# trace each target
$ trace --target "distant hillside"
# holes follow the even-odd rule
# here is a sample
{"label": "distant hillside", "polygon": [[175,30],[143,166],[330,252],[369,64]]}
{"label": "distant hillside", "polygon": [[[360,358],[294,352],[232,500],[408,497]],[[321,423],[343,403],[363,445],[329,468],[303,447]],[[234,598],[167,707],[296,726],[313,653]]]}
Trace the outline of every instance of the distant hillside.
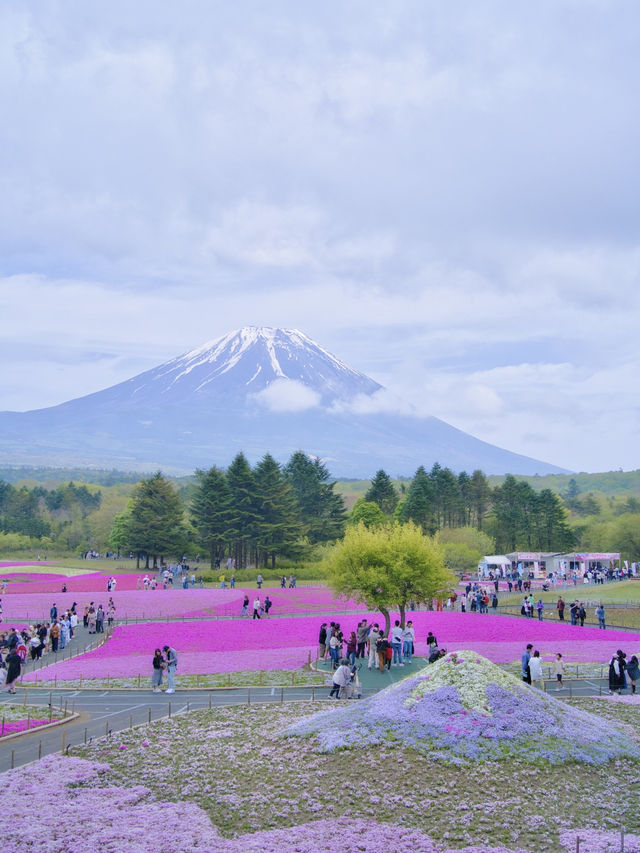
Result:
{"label": "distant hillside", "polygon": [[[640,469],[632,471],[616,471],[597,473],[551,474],[543,476],[531,476],[517,475],[517,479],[526,481],[537,491],[548,488],[561,495],[566,493],[571,479],[575,480],[579,493],[586,493],[592,491],[597,491],[607,496],[623,496],[640,494]],[[489,475],[488,479],[492,485],[497,485],[504,481],[504,475]]]}
{"label": "distant hillside", "polygon": [[[640,470],[626,472],[620,471],[598,473],[560,474],[551,474],[543,476],[532,476],[516,475],[516,479],[528,482],[537,491],[550,489],[560,495],[566,494],[570,479],[574,479],[580,494],[596,491],[608,496],[627,496],[640,494]],[[352,506],[356,499],[364,496],[371,484],[371,480],[337,480],[336,489],[343,496],[348,507]],[[505,480],[503,475],[489,475],[488,479],[492,487],[500,484]],[[394,483],[400,494],[402,485],[408,486],[410,479],[394,479]]]}

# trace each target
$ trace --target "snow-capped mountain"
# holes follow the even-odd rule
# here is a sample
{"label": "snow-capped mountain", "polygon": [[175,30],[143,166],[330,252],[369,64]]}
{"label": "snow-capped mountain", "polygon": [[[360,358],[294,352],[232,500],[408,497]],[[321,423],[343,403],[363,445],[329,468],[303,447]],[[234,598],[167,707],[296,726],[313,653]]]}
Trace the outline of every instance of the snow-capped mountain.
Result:
{"label": "snow-capped mountain", "polygon": [[482,442],[436,418],[389,412],[385,389],[366,375],[354,370],[297,330],[244,327],[110,388],[48,408],[22,413],[0,412],[0,462],[14,464],[111,466],[139,470],[192,471],[195,467],[226,466],[240,449],[254,462],[268,451],[283,462],[299,448],[324,459],[335,476],[368,478],[381,466],[393,475],[411,475],[420,464],[430,467],[436,461],[457,471],[480,468],[489,473],[541,474],[563,470]]}
{"label": "snow-capped mountain", "polygon": [[150,396],[168,403],[207,399],[215,403],[222,400],[226,403],[258,397],[274,384],[296,383],[313,392],[325,406],[339,400],[348,400],[359,394],[371,394],[380,389],[380,385],[336,358],[298,330],[245,327],[207,343],[113,388],[122,396],[128,391],[137,402]]}

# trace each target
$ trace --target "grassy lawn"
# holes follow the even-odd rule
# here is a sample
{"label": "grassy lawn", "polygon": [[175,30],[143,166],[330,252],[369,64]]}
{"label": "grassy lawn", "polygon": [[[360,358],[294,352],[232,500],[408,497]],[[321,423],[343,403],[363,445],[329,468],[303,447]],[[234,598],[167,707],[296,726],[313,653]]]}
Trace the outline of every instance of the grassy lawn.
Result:
{"label": "grassy lawn", "polygon": [[[160,800],[192,800],[205,810],[223,834],[229,836],[264,829],[287,827],[319,818],[362,817],[417,828],[452,846],[483,843],[545,851],[559,850],[558,831],[564,828],[617,829],[624,820],[627,832],[640,832],[640,813],[636,807],[639,763],[626,760],[600,767],[575,763],[559,766],[511,761],[475,763],[473,769],[439,764],[405,746],[387,745],[319,755],[312,740],[282,737],[283,729],[297,718],[331,706],[317,702],[267,706],[235,707],[189,713],[97,741],[88,748],[73,748],[72,754],[111,765],[110,783],[128,786],[138,784],[141,778]],[[571,704],[618,721],[623,738],[639,739],[640,708],[584,698]]]}
{"label": "grassy lawn", "polygon": [[[560,594],[568,604],[575,599],[596,602],[626,604],[637,603],[640,608],[640,580],[629,580],[599,585],[569,584],[565,587],[559,586],[546,592],[536,589],[532,590],[535,600],[541,598],[546,603],[556,603]],[[520,604],[524,593],[514,593],[510,594],[500,592],[500,604]]]}
{"label": "grassy lawn", "polygon": [[[325,686],[330,675],[323,673],[318,673],[307,670],[285,670],[261,671],[242,671],[208,674],[177,675],[175,680],[177,689],[268,686],[281,687],[304,685]],[[63,680],[47,680],[38,678],[38,682],[30,685],[49,689],[53,688],[140,689],[150,688],[150,678],[129,677],[131,678],[106,678]]]}

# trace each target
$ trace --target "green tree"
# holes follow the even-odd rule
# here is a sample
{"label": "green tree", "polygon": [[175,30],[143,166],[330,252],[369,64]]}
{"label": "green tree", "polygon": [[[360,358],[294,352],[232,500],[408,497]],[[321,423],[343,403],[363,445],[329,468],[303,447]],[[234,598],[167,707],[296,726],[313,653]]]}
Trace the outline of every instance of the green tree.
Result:
{"label": "green tree", "polygon": [[119,558],[122,550],[126,548],[131,547],[129,543],[129,536],[131,521],[130,508],[118,514],[114,518],[108,540],[108,544],[115,549]]}
{"label": "green tree", "polygon": [[406,522],[411,521],[420,526],[424,533],[433,534],[436,529],[433,512],[434,492],[432,481],[422,465],[417,470],[407,492],[406,497],[402,503],[400,511],[400,521]]}
{"label": "green tree", "polygon": [[376,503],[386,516],[392,516],[398,503],[398,495],[389,475],[382,469],[377,471],[371,482],[371,484],[364,497],[364,501]]}
{"label": "green tree", "polygon": [[366,498],[359,498],[354,504],[348,518],[348,523],[353,526],[357,526],[361,522],[367,527],[375,527],[384,524],[386,519],[384,514],[378,503],[364,499]]}
{"label": "green tree", "polygon": [[128,545],[140,556],[143,552],[146,556],[146,567],[149,568],[149,558],[153,556],[153,566],[157,568],[158,558],[168,554],[177,555],[184,550],[186,542],[186,532],[183,520],[183,509],[178,496],[172,485],[158,472],[152,477],[140,481],[134,489],[132,497],[127,534]]}
{"label": "green tree", "polygon": [[404,627],[406,608],[410,601],[431,603],[433,599],[445,597],[454,587],[456,579],[444,565],[442,551],[433,538],[424,535],[418,526],[412,523],[403,524],[395,523],[376,528],[368,528],[363,524],[348,528],[342,541],[336,545],[328,559],[327,574],[330,586],[339,594],[352,597],[381,612],[385,619],[385,628],[387,635],[390,628],[390,610],[397,607]]}
{"label": "green tree", "polygon": [[291,484],[298,507],[299,516],[303,529],[303,533],[312,544],[336,540],[343,535],[346,519],[346,512],[342,497],[334,491],[335,484],[330,482],[330,473],[319,459],[311,459],[302,451],[297,451],[291,457],[285,468],[285,475]]}
{"label": "green tree", "polygon": [[196,541],[209,555],[212,570],[217,559],[223,559],[225,543],[230,540],[231,520],[231,494],[225,473],[214,465],[206,471],[196,470],[197,484],[192,496],[191,507],[191,518],[196,534]]}
{"label": "green tree", "polygon": [[257,508],[256,483],[253,474],[244,454],[240,452],[236,456],[227,470],[226,477],[230,498],[229,530],[234,549],[234,555],[237,567],[245,567],[250,556],[251,546],[255,547],[258,517]]}
{"label": "green tree", "polygon": [[550,551],[554,550],[567,551],[575,546],[576,537],[567,520],[568,516],[560,498],[551,489],[543,489],[536,497],[536,516],[537,538],[535,545],[536,549]]}
{"label": "green tree", "polygon": [[266,454],[254,469],[258,518],[257,523],[257,543],[259,560],[265,567],[270,557],[272,569],[276,567],[276,557],[297,540],[301,533],[302,525],[298,518],[298,509],[290,481],[285,477],[281,467],[270,454]]}
{"label": "green tree", "polygon": [[468,491],[469,491],[469,523],[481,530],[483,527],[485,518],[490,508],[491,502],[491,488],[485,475],[481,470],[477,469],[472,473]]}

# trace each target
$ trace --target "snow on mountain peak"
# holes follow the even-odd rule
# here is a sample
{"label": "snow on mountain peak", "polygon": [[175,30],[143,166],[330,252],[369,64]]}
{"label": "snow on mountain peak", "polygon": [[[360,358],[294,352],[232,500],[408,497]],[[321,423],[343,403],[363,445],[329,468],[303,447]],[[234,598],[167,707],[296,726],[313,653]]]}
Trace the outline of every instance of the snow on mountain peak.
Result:
{"label": "snow on mountain peak", "polygon": [[[283,411],[292,409],[293,400],[301,402],[302,409],[322,402],[330,405],[336,400],[349,400],[356,395],[371,394],[380,389],[380,385],[365,375],[352,369],[297,329],[246,326],[202,345],[160,366],[153,374],[153,381],[163,385],[163,394],[175,394],[178,388],[188,388],[194,393],[244,395],[272,408],[281,404]],[[305,387],[312,393],[302,393]]]}

